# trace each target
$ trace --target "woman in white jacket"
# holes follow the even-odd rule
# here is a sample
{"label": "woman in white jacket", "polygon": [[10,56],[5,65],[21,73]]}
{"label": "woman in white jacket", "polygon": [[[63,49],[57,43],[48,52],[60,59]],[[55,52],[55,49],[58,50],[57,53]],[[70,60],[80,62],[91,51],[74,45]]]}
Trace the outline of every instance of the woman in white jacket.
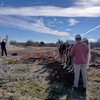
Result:
{"label": "woman in white jacket", "polygon": [[87,38],[83,38],[83,42],[87,44],[89,49],[88,57],[87,68],[88,70],[90,62],[91,58],[91,50],[89,42]]}

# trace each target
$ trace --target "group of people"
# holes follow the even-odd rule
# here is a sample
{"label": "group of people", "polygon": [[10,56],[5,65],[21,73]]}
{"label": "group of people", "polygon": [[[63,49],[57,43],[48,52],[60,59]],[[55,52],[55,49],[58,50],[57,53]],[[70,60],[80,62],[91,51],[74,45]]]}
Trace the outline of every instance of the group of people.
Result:
{"label": "group of people", "polygon": [[1,56],[4,56],[4,54],[7,56],[6,44],[6,40],[4,39],[0,42],[1,48]]}
{"label": "group of people", "polygon": [[[70,44],[68,41],[64,42],[60,40],[58,40],[57,45],[59,53],[59,55],[61,59],[61,63],[64,64],[64,67],[62,68],[66,68],[67,64],[65,63],[68,62],[68,59],[71,59],[71,63],[73,63],[74,75],[74,89],[77,89],[78,87],[80,72],[81,71],[83,82],[83,89],[86,90],[88,85],[87,80],[87,69],[89,68],[89,64],[90,58],[91,57],[90,54],[90,46],[88,40],[89,39],[83,38],[82,40],[82,38],[79,34],[75,36],[75,42],[74,44]],[[4,38],[0,43],[1,47],[1,55],[3,56],[5,52],[6,57],[7,56],[6,43],[5,39]]]}
{"label": "group of people", "polygon": [[79,34],[75,36],[75,43],[72,44],[68,43],[68,41],[65,42],[58,40],[57,45],[59,53],[59,55],[61,59],[62,63],[64,63],[64,67],[62,68],[66,68],[66,63],[67,59],[65,59],[69,56],[71,57],[73,65],[74,73],[74,86],[73,84],[74,89],[78,89],[78,85],[79,81],[80,71],[81,71],[83,82],[83,87],[81,87],[85,90],[86,90],[88,86],[87,79],[87,70],[89,67],[89,63],[91,55],[90,52],[90,47],[89,42],[87,38],[83,38],[82,40],[81,34],[80,36]]}

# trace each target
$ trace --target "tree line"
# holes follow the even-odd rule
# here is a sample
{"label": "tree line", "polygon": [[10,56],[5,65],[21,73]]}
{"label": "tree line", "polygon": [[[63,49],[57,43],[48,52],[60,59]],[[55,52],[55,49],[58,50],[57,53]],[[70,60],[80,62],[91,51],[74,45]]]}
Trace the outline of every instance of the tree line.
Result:
{"label": "tree line", "polygon": [[[46,43],[42,41],[38,42],[32,41],[33,40],[28,40],[25,42],[19,42],[11,40],[9,43],[12,45],[21,46],[50,46],[55,47],[56,45],[56,43]],[[98,47],[100,47],[100,39],[96,42],[91,42],[90,44],[91,48]],[[69,39],[69,41],[70,41],[70,40]]]}
{"label": "tree line", "polygon": [[21,46],[51,46],[55,47],[57,45],[54,43],[46,43],[42,41],[39,42],[35,41],[37,42],[30,40],[25,41],[27,42],[19,42],[11,40],[9,43],[12,45]]}

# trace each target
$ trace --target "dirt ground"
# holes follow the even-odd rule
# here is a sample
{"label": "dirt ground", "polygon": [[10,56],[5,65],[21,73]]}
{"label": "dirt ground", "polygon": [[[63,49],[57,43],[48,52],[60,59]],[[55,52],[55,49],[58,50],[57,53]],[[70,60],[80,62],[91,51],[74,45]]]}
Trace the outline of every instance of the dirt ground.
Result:
{"label": "dirt ground", "polygon": [[[73,81],[73,73],[67,73],[67,71],[63,69],[62,70],[62,65],[60,64],[57,51],[55,47],[29,47],[17,49],[19,48],[17,47],[13,49],[10,48],[8,51],[8,55],[6,58],[5,56],[3,57],[0,56],[0,100],[100,100],[100,55],[100,51],[92,51],[92,57],[90,67],[87,72],[88,72],[88,88],[86,92],[83,92],[80,87],[78,91],[74,91],[72,87]],[[17,55],[13,55],[13,53],[17,53]]]}

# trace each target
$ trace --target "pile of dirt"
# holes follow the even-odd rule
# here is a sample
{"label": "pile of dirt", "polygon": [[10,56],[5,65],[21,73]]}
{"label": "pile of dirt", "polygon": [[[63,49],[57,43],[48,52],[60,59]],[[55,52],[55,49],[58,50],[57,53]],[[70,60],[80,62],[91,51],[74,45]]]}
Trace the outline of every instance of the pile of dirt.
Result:
{"label": "pile of dirt", "polygon": [[95,61],[95,59],[100,57],[100,50],[99,52],[94,50],[92,51],[91,52],[91,60],[94,61]]}
{"label": "pile of dirt", "polygon": [[[15,56],[16,59],[15,60],[14,59],[8,62],[7,64],[21,64],[24,63],[24,64],[31,64],[34,63],[34,61],[38,60],[41,63],[45,62],[45,63],[50,63],[53,62],[57,60],[57,56],[58,54],[54,51],[53,52],[38,52],[33,54],[25,54],[25,55],[21,55],[21,56],[19,56],[17,55],[17,56]],[[14,56],[13,57],[14,57]]]}
{"label": "pile of dirt", "polygon": [[72,70],[72,72],[68,72],[68,70],[64,69],[62,64],[61,66],[61,63],[57,62],[54,62],[49,64],[48,65],[48,71],[50,74],[50,83],[59,82],[61,82],[65,84],[66,85],[73,85],[74,74]]}
{"label": "pile of dirt", "polygon": [[90,66],[93,67],[99,67],[100,69],[100,51],[92,50],[91,55],[91,60],[90,64],[91,62]]}

